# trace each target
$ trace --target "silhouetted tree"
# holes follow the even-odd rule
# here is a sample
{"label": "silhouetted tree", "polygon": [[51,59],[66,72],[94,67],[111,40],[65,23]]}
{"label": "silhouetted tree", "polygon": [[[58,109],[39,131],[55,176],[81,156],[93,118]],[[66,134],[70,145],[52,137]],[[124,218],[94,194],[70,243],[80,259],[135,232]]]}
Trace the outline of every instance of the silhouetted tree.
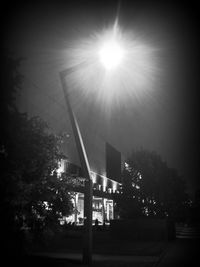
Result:
{"label": "silhouetted tree", "polygon": [[123,171],[122,174],[122,179],[123,183],[122,190],[121,194],[116,194],[114,195],[116,204],[116,208],[115,206],[116,211],[120,216],[120,218],[125,219],[130,219],[142,216],[143,215],[142,213],[141,204],[138,200],[139,196],[140,195],[138,190],[133,186],[133,180],[134,180],[132,175],[134,175],[129,168],[126,167]]}
{"label": "silhouetted tree", "polygon": [[30,226],[34,231],[38,230],[38,221],[44,225],[50,225],[58,223],[58,218],[71,213],[73,209],[66,175],[58,176],[57,173],[59,162],[64,156],[60,150],[62,138],[52,132],[44,121],[37,117],[29,118],[27,114],[23,114],[19,112],[15,104],[15,96],[17,91],[21,86],[22,76],[18,73],[17,68],[21,60],[16,60],[6,53],[2,62],[5,68],[5,74],[2,78],[2,92],[0,100],[1,121],[0,140],[0,161],[1,165],[0,194],[1,203],[0,207],[1,215],[1,237],[5,237],[2,242],[4,242],[3,246],[14,253],[18,254],[17,248],[21,247],[21,232],[22,227],[25,223]]}
{"label": "silhouetted tree", "polygon": [[117,203],[121,206],[123,211],[121,213],[123,218],[125,212],[127,217],[132,217],[136,215],[140,215],[163,217],[169,216],[177,219],[182,217],[184,214],[184,210],[187,204],[188,197],[185,191],[185,184],[182,178],[178,174],[176,170],[168,167],[167,165],[156,152],[149,151],[141,149],[137,151],[133,151],[125,164],[123,175],[123,194],[121,194]]}

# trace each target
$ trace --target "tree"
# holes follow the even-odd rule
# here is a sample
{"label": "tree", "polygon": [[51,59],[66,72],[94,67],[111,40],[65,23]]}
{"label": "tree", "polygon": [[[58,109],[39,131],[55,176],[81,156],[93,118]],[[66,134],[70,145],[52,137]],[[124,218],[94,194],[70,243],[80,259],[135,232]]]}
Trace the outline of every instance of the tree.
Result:
{"label": "tree", "polygon": [[[14,210],[22,213],[26,210],[27,214],[33,211],[39,216],[42,216],[54,213],[56,214],[63,213],[60,215],[65,215],[69,213],[71,208],[69,204],[69,195],[67,190],[68,188],[64,179],[57,177],[56,172],[59,162],[64,156],[59,149],[62,140],[60,137],[50,132],[46,124],[39,118],[35,117],[28,119],[26,114],[17,114],[12,123],[12,129],[9,146],[6,147],[6,154],[4,178],[5,178],[4,185],[5,185],[9,182],[7,186],[7,201],[13,206]],[[43,202],[48,202],[49,208],[47,209]]]}
{"label": "tree", "polygon": [[69,190],[68,181],[66,176],[58,176],[57,172],[59,161],[65,157],[61,152],[60,148],[62,141],[62,137],[53,133],[46,123],[37,117],[29,118],[27,114],[20,113],[15,105],[15,96],[16,92],[21,86],[22,76],[16,71],[20,60],[15,60],[8,56],[4,58],[6,74],[3,80],[3,88],[1,102],[1,119],[0,146],[1,178],[0,180],[1,192],[0,190],[1,206],[0,210],[2,215],[1,226],[2,233],[6,234],[4,241],[4,246],[10,248],[11,244],[14,245],[13,251],[18,247],[19,233],[22,226],[25,223],[32,227],[33,231],[37,229],[36,225],[38,221],[43,222],[43,225],[58,224],[58,218],[69,214],[73,211],[73,207]]}
{"label": "tree", "polygon": [[116,205],[115,209],[122,219],[131,219],[142,216],[141,202],[137,200],[139,200],[140,193],[136,188],[134,185],[134,180],[133,178],[135,174],[126,163],[126,167],[124,169],[122,173],[122,182],[123,180],[122,186],[122,190],[121,194],[114,194]]}
{"label": "tree", "polygon": [[[156,216],[163,217],[169,216],[177,219],[183,215],[184,206],[188,200],[188,196],[185,192],[185,184],[182,178],[178,174],[176,170],[168,167],[167,165],[156,152],[141,149],[137,151],[133,151],[125,164],[123,175],[123,192],[124,198],[130,202],[128,206],[124,205],[124,209],[123,213],[127,211],[129,217],[133,215],[133,210],[131,213],[131,209],[134,208],[138,215]],[[140,210],[140,213],[137,211]]]}

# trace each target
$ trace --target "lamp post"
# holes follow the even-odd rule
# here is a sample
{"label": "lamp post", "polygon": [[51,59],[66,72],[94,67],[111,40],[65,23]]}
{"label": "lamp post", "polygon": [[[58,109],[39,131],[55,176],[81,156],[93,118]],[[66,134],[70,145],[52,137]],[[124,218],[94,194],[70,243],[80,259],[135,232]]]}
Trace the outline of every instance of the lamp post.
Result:
{"label": "lamp post", "polygon": [[[84,237],[83,262],[90,265],[92,262],[92,181],[90,172],[90,168],[86,152],[81,135],[77,121],[72,109],[68,93],[68,88],[66,78],[69,74],[81,69],[87,68],[89,64],[93,70],[93,65],[90,63],[96,63],[90,59],[78,64],[72,67],[60,72],[60,77],[64,94],[67,107],[68,108],[69,116],[72,127],[79,156],[84,177],[85,177],[84,207],[84,218],[85,216],[84,225],[84,230],[85,228]],[[124,49],[117,43],[115,24],[114,31],[111,32],[111,38],[102,43],[102,46],[98,49],[97,54],[100,62],[107,72],[113,71],[121,62],[124,56]]]}
{"label": "lamp post", "polygon": [[91,265],[92,261],[92,181],[90,172],[90,168],[86,152],[84,145],[79,127],[74,113],[72,109],[68,93],[68,88],[66,80],[67,75],[76,71],[79,67],[83,67],[85,64],[84,62],[74,67],[65,70],[60,72],[60,77],[63,90],[66,104],[68,109],[70,121],[71,123],[74,136],[80,160],[84,178],[85,178],[84,204],[84,240],[83,245],[84,243],[83,254],[83,262],[86,264]]}

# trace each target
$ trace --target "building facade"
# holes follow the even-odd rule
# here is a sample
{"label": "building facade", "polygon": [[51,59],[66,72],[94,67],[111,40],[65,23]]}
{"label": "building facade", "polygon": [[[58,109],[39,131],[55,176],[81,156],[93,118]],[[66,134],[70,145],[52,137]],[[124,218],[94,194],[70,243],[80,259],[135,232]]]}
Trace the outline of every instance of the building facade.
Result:
{"label": "building facade", "polygon": [[[93,184],[93,201],[92,205],[93,211],[93,222],[94,224],[97,218],[99,225],[105,224],[109,224],[110,220],[118,218],[118,215],[115,211],[114,194],[119,194],[121,191],[121,153],[116,150],[110,145],[106,142],[106,160],[106,168],[109,178],[107,176],[99,174],[91,170],[91,176]],[[72,188],[73,196],[74,213],[70,216],[63,219],[67,222],[73,223],[76,225],[82,225],[84,221],[84,178],[81,174],[81,168],[78,166],[66,160],[62,160],[59,172],[65,172],[69,176],[80,182],[76,186]]]}

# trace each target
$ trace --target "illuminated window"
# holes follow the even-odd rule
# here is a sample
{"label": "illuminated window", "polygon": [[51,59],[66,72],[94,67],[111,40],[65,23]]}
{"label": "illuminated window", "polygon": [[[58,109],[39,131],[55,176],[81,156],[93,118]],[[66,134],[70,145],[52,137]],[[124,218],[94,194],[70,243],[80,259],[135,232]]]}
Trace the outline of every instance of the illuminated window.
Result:
{"label": "illuminated window", "polygon": [[117,190],[117,182],[114,182],[113,180],[112,185],[113,192],[116,192]]}
{"label": "illuminated window", "polygon": [[112,189],[110,188],[108,188],[108,193],[112,193]]}

